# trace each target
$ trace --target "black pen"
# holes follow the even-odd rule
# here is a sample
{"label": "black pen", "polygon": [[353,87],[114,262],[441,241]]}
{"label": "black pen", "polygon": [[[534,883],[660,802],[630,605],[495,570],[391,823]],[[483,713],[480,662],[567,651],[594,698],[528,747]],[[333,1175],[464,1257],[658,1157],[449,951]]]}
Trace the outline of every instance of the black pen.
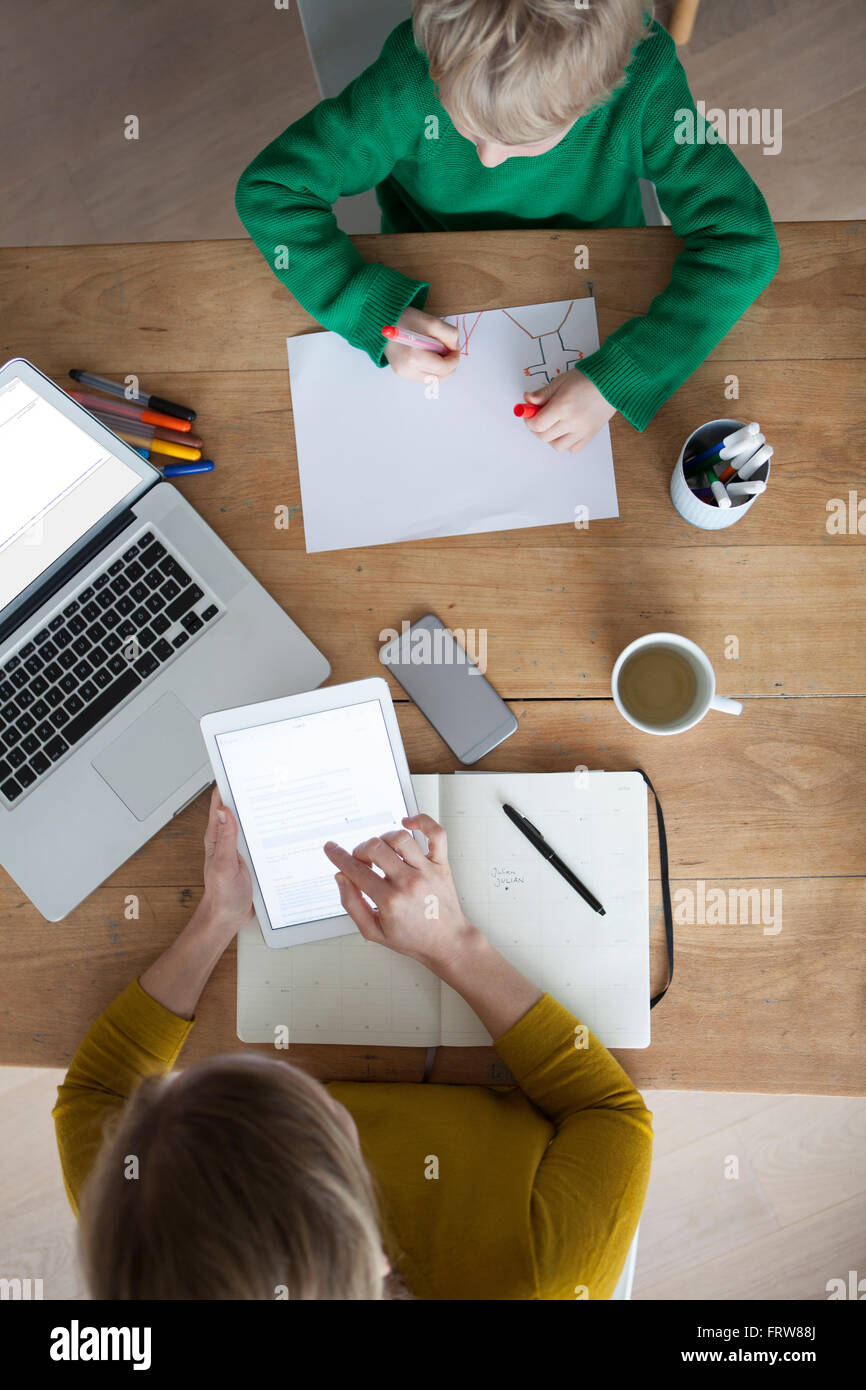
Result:
{"label": "black pen", "polygon": [[508,804],[503,804],[502,808],[507,816],[535,848],[584,900],[591,908],[601,915],[605,915],[605,909],[548,844],[534,825]]}

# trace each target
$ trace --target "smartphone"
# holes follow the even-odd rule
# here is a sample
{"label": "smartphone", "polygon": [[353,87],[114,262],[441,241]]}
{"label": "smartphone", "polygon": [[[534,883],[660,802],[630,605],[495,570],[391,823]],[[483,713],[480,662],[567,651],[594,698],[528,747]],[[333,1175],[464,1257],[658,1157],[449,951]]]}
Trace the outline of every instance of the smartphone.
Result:
{"label": "smartphone", "polygon": [[464,647],[435,615],[429,614],[391,639],[380,650],[380,660],[389,670],[461,762],[472,765],[517,730],[519,722],[487,680],[479,666],[471,657],[473,631],[459,634],[467,639]]}

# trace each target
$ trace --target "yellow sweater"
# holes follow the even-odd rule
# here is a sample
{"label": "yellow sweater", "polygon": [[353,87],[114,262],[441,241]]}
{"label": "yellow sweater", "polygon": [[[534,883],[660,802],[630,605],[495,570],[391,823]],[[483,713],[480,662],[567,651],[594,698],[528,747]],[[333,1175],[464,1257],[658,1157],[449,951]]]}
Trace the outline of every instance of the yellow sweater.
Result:
{"label": "yellow sweater", "polygon": [[[649,1176],[652,1141],[651,1115],[623,1069],[591,1033],[586,1048],[575,1047],[577,1019],[550,996],[546,995],[494,1045],[519,1084],[512,1087],[402,1083],[331,1082],[328,1091],[355,1116],[365,1159],[378,1184],[389,1253],[414,1294],[421,1299],[573,1300],[577,1297],[608,1300],[616,1284],[639,1219]],[[120,1109],[143,1076],[171,1070],[193,1025],[153,1000],[136,981],[130,984],[93,1024],[72,1059],[53,1113],[65,1187],[75,1215],[83,1183],[99,1149],[105,1120]]]}

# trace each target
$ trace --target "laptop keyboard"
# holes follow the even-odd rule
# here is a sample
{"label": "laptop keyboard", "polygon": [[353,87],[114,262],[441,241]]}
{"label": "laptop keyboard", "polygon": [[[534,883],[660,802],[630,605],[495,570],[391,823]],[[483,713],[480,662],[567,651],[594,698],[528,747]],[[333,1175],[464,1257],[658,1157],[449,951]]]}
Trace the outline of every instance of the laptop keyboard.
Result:
{"label": "laptop keyboard", "polygon": [[90,581],[60,612],[22,644],[0,667],[0,794],[10,804],[32,789],[113,710],[154,677],[176,654],[215,620],[221,610],[213,595],[205,591],[163,542],[149,530]]}

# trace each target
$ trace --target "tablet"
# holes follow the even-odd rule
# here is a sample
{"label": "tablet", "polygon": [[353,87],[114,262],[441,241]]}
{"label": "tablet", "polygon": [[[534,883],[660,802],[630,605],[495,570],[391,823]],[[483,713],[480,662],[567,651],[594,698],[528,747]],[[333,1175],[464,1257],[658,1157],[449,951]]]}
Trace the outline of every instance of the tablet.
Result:
{"label": "tablet", "polygon": [[334,840],[349,852],[366,839],[402,828],[402,819],[418,812],[389,688],[383,678],[373,678],[205,715],[200,724],[223,803],[233,810],[239,825],[239,850],[250,868],[256,914],[267,946],[277,948],[353,933],[358,929],[342,908],[331,862],[322,851],[325,841]]}

